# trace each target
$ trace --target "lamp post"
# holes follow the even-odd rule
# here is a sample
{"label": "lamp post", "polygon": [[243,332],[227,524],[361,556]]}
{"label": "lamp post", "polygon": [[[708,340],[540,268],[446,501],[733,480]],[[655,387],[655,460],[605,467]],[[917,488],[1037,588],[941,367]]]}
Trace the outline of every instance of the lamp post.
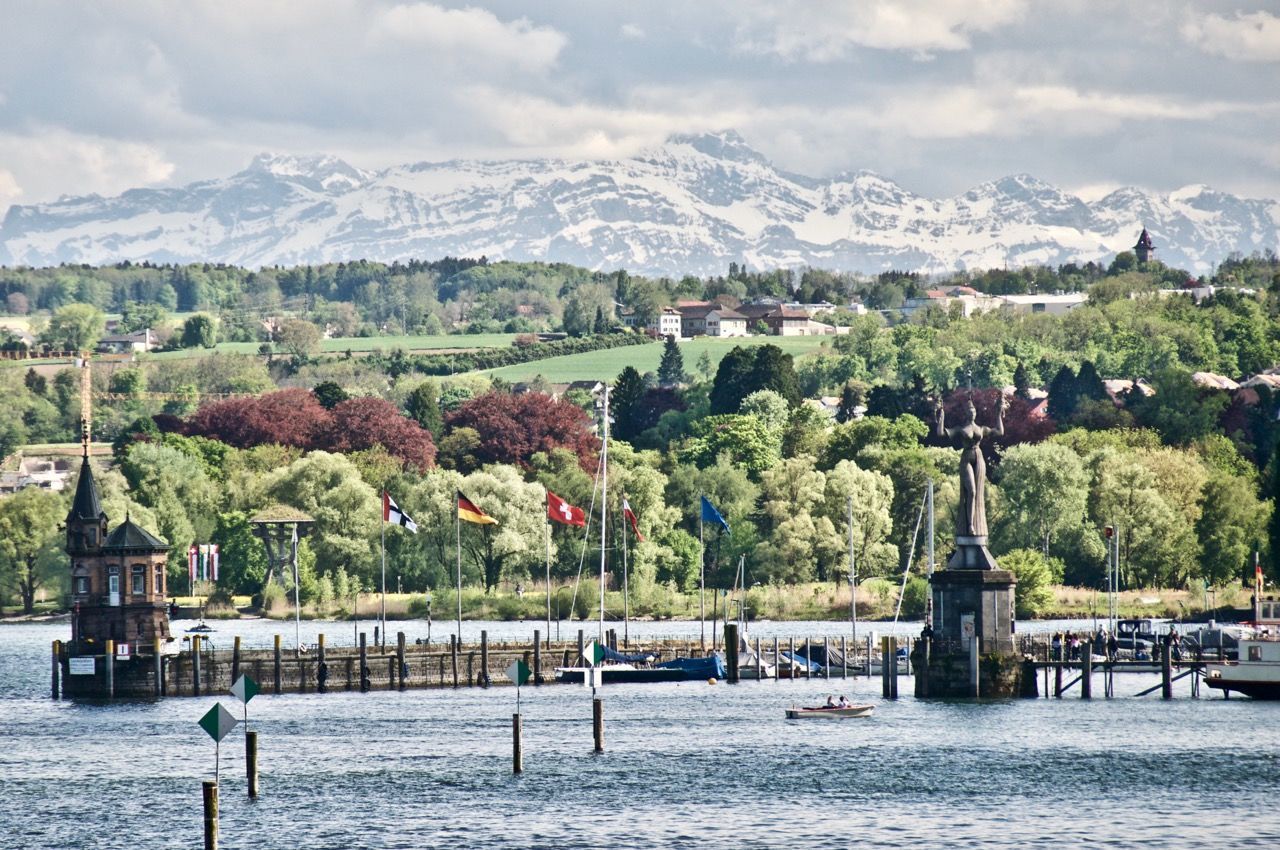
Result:
{"label": "lamp post", "polygon": [[431,612],[432,596],[430,592],[425,593],[426,612],[428,629],[427,644],[431,644],[432,616]]}

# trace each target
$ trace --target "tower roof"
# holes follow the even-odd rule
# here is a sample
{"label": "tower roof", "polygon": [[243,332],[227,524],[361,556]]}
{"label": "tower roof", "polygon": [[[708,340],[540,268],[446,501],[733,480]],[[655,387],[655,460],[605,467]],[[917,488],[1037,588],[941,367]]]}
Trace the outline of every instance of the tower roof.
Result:
{"label": "tower roof", "polygon": [[1150,250],[1154,250],[1155,247],[1151,237],[1146,228],[1144,227],[1134,248],[1138,249],[1140,248]]}
{"label": "tower roof", "polygon": [[131,519],[127,518],[124,522],[111,531],[107,537],[103,546],[104,550],[125,550],[166,551],[171,548],[168,544],[137,524],[133,523]]}
{"label": "tower roof", "polygon": [[96,522],[103,514],[99,493],[97,488],[89,458],[86,453],[83,459],[73,502],[68,515],[68,522],[79,520],[84,521]]}

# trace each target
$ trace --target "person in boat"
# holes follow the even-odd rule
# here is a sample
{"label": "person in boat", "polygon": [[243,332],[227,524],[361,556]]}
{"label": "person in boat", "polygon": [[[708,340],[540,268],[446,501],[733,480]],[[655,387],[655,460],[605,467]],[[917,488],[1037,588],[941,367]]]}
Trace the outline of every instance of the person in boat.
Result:
{"label": "person in boat", "polygon": [[833,695],[828,695],[824,708],[836,708],[837,705],[834,699]]}
{"label": "person in boat", "polygon": [[846,695],[842,694],[839,700],[838,707],[842,708],[846,708],[852,706]]}

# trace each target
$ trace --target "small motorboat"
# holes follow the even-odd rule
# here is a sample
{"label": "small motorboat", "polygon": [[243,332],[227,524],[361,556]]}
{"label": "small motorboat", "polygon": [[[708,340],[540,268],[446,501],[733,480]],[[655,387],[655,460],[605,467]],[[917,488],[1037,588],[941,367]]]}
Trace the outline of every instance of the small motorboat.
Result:
{"label": "small motorboat", "polygon": [[873,704],[851,704],[843,706],[793,707],[786,709],[786,719],[805,719],[820,718],[824,719],[858,717],[870,717],[875,708]]}
{"label": "small motorboat", "polygon": [[185,630],[187,634],[198,634],[215,632],[216,630],[201,620],[198,624]]}

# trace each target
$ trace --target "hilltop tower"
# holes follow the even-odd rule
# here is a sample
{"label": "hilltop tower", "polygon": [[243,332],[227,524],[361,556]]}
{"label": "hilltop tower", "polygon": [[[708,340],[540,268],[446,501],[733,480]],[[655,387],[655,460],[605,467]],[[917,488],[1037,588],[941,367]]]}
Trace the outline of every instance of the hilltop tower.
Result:
{"label": "hilltop tower", "polygon": [[1133,249],[1139,263],[1146,263],[1153,258],[1155,247],[1152,239],[1146,228],[1144,227]]}

